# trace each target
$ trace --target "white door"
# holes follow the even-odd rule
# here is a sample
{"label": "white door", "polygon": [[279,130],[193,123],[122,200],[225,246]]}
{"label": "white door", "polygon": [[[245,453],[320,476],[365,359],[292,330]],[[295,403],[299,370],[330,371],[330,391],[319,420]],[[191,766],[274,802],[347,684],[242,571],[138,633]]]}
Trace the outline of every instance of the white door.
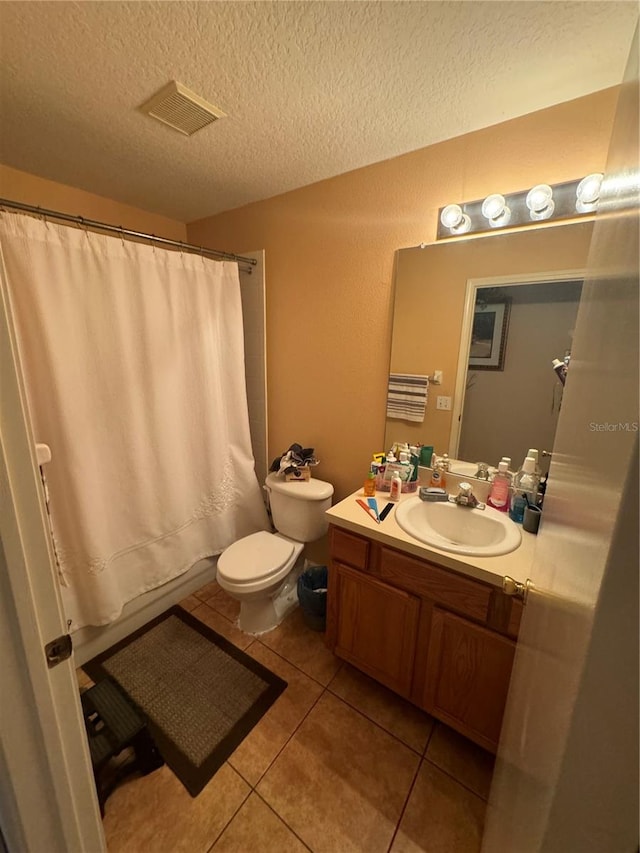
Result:
{"label": "white door", "polygon": [[26,416],[26,402],[19,375],[3,264],[0,263],[0,639],[3,651],[0,661],[2,747],[0,751],[0,848],[9,850],[55,853],[99,853],[106,849],[94,786],[72,657],[49,669],[43,646],[67,632],[49,541],[34,444]]}
{"label": "white door", "polygon": [[534,585],[526,603],[487,818],[482,853],[631,853],[638,850],[638,200],[638,43],[636,34],[627,77],[620,97],[599,211],[605,214],[596,221],[590,252],[589,270],[578,315],[568,379],[565,387],[532,577]]}

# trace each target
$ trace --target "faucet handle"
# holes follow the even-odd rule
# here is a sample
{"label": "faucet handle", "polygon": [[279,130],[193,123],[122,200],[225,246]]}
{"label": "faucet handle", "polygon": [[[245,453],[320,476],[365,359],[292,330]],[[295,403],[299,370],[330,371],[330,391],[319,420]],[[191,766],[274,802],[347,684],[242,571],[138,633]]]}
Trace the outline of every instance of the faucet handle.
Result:
{"label": "faucet handle", "polygon": [[461,482],[459,485],[459,491],[457,496],[450,499],[460,506],[465,506],[470,508],[483,509],[485,508],[485,504],[479,502],[473,493],[471,484],[467,482]]}

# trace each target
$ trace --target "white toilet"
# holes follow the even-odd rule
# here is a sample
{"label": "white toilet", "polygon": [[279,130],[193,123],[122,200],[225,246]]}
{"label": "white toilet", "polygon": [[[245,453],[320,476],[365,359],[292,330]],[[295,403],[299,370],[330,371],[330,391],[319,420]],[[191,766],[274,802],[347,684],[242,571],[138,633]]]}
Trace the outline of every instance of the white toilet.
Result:
{"label": "white toilet", "polygon": [[239,626],[242,631],[252,634],[261,634],[274,629],[297,603],[297,579],[299,572],[294,568],[305,543],[315,541],[324,535],[329,527],[325,512],[330,506],[334,489],[331,484],[320,480],[286,482],[281,476],[273,473],[267,476],[265,486],[269,494],[273,522],[278,532],[274,533],[263,531],[245,537],[232,544],[220,555],[217,566],[217,582],[223,589],[240,602]]}

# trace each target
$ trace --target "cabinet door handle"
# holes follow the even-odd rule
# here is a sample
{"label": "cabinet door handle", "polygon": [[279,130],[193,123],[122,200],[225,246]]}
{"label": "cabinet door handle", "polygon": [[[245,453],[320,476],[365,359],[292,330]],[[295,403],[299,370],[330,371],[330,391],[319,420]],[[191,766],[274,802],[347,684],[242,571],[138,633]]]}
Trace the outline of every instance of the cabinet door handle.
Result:
{"label": "cabinet door handle", "polygon": [[504,576],[502,586],[503,592],[507,595],[512,596],[520,600],[525,604],[530,590],[534,586],[533,582],[528,577],[524,583],[517,581],[509,576]]}

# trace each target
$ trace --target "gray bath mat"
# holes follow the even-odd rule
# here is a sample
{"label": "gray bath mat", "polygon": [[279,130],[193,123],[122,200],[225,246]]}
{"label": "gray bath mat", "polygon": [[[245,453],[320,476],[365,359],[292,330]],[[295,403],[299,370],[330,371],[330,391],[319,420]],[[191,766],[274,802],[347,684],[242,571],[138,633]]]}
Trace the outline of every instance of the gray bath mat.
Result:
{"label": "gray bath mat", "polygon": [[84,671],[96,682],[108,676],[116,680],[149,721],[149,728],[166,762],[192,795],[196,796],[287,686],[285,682],[177,605],[83,666]]}

